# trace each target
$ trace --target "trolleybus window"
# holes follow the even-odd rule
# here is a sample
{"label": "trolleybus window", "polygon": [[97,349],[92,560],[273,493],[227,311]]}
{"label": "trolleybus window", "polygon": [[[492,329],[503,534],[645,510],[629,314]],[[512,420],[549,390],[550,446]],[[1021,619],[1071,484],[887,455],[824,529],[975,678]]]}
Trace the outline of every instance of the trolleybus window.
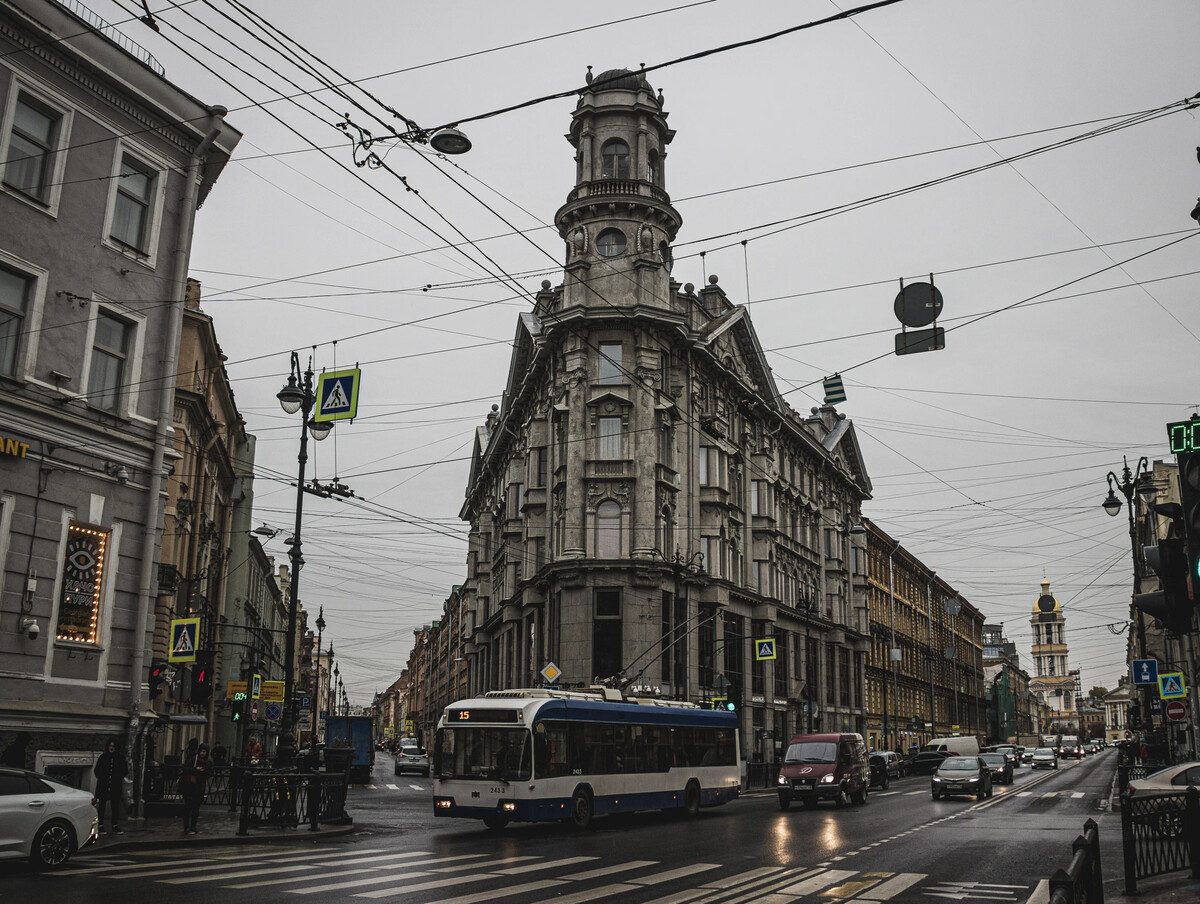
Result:
{"label": "trolleybus window", "polygon": [[531,755],[530,732],[525,728],[456,727],[437,732],[435,744],[435,769],[439,778],[470,778],[511,781],[525,781],[531,777]]}

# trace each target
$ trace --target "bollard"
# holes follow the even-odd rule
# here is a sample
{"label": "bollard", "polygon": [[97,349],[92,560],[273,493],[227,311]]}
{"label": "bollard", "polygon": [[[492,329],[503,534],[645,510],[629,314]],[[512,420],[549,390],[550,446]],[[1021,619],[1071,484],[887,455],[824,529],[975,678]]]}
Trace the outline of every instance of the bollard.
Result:
{"label": "bollard", "polygon": [[1187,840],[1191,870],[1190,876],[1194,879],[1200,879],[1200,792],[1196,787],[1189,785],[1185,793],[1185,805],[1184,824]]}
{"label": "bollard", "polygon": [[1088,881],[1089,885],[1087,901],[1091,904],[1104,904],[1103,878],[1102,871],[1098,825],[1094,819],[1089,818],[1084,825],[1084,837],[1088,839],[1090,867]]}

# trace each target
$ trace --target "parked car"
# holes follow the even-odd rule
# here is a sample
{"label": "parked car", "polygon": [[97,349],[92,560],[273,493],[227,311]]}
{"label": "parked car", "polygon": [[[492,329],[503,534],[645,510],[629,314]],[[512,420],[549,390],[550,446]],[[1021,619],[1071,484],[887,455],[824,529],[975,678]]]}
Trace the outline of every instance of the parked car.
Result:
{"label": "parked car", "polygon": [[907,773],[905,758],[901,757],[897,752],[884,750],[873,752],[871,756],[880,756],[886,761],[889,778],[899,778],[904,777]]}
{"label": "parked car", "polygon": [[942,751],[922,751],[912,756],[907,765],[908,771],[916,775],[929,775],[934,773],[940,765],[950,755]]}
{"label": "parked car", "polygon": [[396,755],[394,770],[394,774],[398,776],[408,771],[412,771],[428,777],[431,771],[429,755],[425,748],[413,746],[400,747]]}
{"label": "parked car", "polygon": [[1200,788],[1200,762],[1194,761],[1167,767],[1151,774],[1142,779],[1130,780],[1124,793],[1128,797],[1139,798],[1183,793],[1189,785]]}
{"label": "parked car", "polygon": [[932,798],[936,800],[949,795],[974,795],[978,802],[992,796],[992,774],[989,767],[979,755],[947,757],[938,767],[931,779]]}
{"label": "parked car", "polygon": [[991,771],[993,783],[1011,784],[1014,779],[1014,770],[1013,763],[1005,753],[997,752],[986,752],[980,754],[980,758],[986,763]]}
{"label": "parked car", "polygon": [[1033,750],[1031,761],[1031,768],[1035,770],[1041,768],[1058,769],[1058,756],[1055,748],[1049,747],[1041,747]]}
{"label": "parked car", "polygon": [[880,754],[870,754],[869,760],[870,778],[870,787],[878,787],[882,790],[887,790],[890,784],[890,778],[887,759]]}
{"label": "parked car", "polygon": [[55,869],[64,865],[77,850],[94,842],[97,837],[97,803],[91,792],[79,790],[45,775],[15,768],[0,768],[0,859],[29,858],[38,869]]}

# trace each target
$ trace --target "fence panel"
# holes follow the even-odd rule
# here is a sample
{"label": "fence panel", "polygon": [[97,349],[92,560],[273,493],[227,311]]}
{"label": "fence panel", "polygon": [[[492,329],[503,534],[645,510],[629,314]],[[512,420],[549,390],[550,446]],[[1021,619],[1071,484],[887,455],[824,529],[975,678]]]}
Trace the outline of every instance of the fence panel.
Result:
{"label": "fence panel", "polygon": [[348,780],[344,773],[330,774],[247,772],[243,773],[239,798],[241,813],[238,835],[247,835],[250,829],[258,827],[293,828],[305,824],[315,830],[321,822],[332,823],[346,821],[345,804]]}
{"label": "fence panel", "polygon": [[1121,805],[1122,839],[1125,870],[1125,892],[1130,895],[1135,894],[1137,880],[1177,871],[1190,869],[1194,877],[1200,872],[1200,857],[1193,857],[1193,852],[1200,849],[1200,792],[1190,786],[1185,792],[1151,797],[1123,797]]}

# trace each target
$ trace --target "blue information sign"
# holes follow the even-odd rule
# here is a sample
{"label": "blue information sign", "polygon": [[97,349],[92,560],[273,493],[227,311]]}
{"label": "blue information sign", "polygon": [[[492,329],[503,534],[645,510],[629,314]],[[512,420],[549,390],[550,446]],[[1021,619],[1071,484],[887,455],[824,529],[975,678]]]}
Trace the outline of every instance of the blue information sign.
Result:
{"label": "blue information sign", "polygon": [[1135,659],[1133,662],[1133,683],[1136,685],[1158,685],[1158,663],[1156,659]]}

